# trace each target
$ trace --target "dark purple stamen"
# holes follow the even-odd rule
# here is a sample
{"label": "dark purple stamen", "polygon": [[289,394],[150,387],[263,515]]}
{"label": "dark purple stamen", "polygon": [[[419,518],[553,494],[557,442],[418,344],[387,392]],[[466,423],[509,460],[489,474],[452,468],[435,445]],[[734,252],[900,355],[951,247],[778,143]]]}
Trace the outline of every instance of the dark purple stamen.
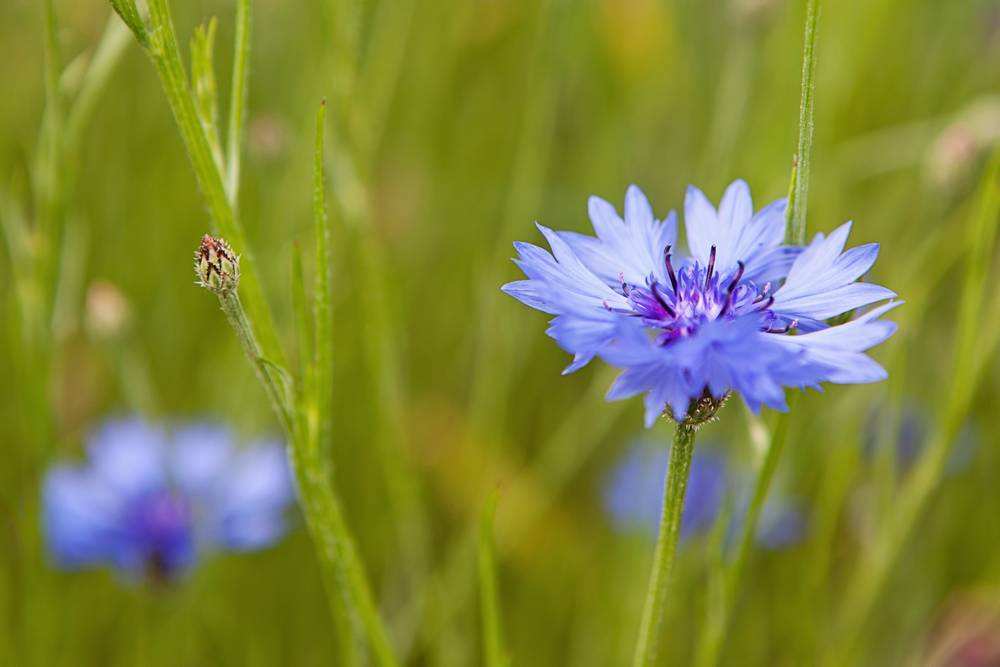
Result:
{"label": "dark purple stamen", "polygon": [[715,245],[712,245],[710,251],[710,255],[705,281],[705,289],[708,289],[713,275],[716,259],[717,249]]}
{"label": "dark purple stamen", "polygon": [[[770,296],[754,310],[758,312],[764,311],[770,308],[773,304],[775,300],[774,296]],[[760,303],[760,296],[754,303]]]}
{"label": "dark purple stamen", "polygon": [[666,245],[664,252],[664,261],[666,270],[671,283],[672,289],[675,294],[677,294],[677,279],[671,261],[671,245]]}
{"label": "dark purple stamen", "polygon": [[610,312],[631,316],[637,316],[638,314],[631,310],[615,307],[611,306],[606,300],[602,302],[603,307]]}
{"label": "dark purple stamen", "polygon": [[779,328],[769,328],[764,330],[765,333],[785,334],[798,327],[798,320],[793,320],[788,324]]}
{"label": "dark purple stamen", "polygon": [[718,317],[722,317],[728,312],[732,305],[735,292],[738,286],[739,282],[743,275],[745,270],[745,264],[739,260],[737,272],[727,289],[726,299],[722,309],[720,311]]}
{"label": "dark purple stamen", "polygon": [[753,303],[755,304],[768,298],[768,295],[773,284],[769,281],[766,282],[756,298]]}
{"label": "dark purple stamen", "polygon": [[624,278],[624,274],[619,272],[619,278],[622,290],[625,297],[628,298],[630,294],[631,288],[627,284]]}
{"label": "dark purple stamen", "polygon": [[659,290],[659,284],[655,281],[653,281],[650,286],[651,291],[660,306],[667,312],[670,317],[675,318],[676,316],[676,311],[669,305],[664,297]]}

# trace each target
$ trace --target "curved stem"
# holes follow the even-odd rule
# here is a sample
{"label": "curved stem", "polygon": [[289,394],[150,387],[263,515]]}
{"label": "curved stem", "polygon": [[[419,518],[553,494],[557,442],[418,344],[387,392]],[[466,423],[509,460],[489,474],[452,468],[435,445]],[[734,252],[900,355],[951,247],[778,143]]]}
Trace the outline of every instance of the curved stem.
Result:
{"label": "curved stem", "polygon": [[682,511],[694,446],[694,429],[691,425],[677,424],[664,489],[664,500],[657,543],[637,645],[633,660],[633,667],[655,664],[659,641],[659,637],[671,573],[679,537]]}

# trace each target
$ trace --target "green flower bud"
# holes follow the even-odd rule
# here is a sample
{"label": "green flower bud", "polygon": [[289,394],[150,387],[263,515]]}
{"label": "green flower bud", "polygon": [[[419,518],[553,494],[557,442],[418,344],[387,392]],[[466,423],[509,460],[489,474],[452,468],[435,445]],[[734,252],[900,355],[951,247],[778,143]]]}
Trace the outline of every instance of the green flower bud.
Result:
{"label": "green flower bud", "polygon": [[195,271],[198,278],[197,284],[221,296],[233,292],[237,289],[240,277],[239,258],[225,241],[206,234],[202,239],[199,247],[195,254]]}

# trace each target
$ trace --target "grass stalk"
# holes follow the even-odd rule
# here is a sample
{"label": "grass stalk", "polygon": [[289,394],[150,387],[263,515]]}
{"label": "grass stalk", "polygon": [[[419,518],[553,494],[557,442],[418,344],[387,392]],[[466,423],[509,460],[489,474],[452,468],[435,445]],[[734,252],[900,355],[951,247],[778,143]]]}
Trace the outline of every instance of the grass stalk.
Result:
{"label": "grass stalk", "polygon": [[505,667],[509,662],[502,637],[501,612],[498,593],[493,532],[497,501],[497,497],[494,493],[484,506],[481,516],[478,549],[478,563],[483,644],[483,663],[488,667]]}
{"label": "grass stalk", "polygon": [[[754,483],[753,497],[742,526],[737,555],[732,564],[727,566],[723,560],[718,562],[727,569],[722,578],[724,583],[722,603],[713,605],[700,634],[696,654],[696,664],[702,667],[710,667],[717,663],[731,615],[738,598],[744,569],[753,545],[760,516],[767,499],[787,437],[789,413],[779,415],[773,433],[769,436],[765,453]],[[807,236],[806,214],[810,181],[814,130],[814,104],[816,57],[815,49],[818,32],[819,0],[807,0],[804,38],[798,142],[789,185],[789,200],[786,212],[786,243],[804,246]]]}

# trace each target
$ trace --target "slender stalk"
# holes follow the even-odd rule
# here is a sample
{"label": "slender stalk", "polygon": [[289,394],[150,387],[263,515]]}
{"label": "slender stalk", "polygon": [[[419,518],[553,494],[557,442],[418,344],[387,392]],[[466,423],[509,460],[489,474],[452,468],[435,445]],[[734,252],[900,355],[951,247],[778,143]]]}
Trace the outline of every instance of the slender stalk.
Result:
{"label": "slender stalk", "polygon": [[263,386],[274,411],[286,433],[293,434],[292,414],[289,408],[289,399],[286,385],[277,370],[268,366],[249,320],[236,292],[230,291],[219,295],[220,304],[230,324],[236,333],[242,347]]}
{"label": "slender stalk", "polygon": [[333,392],[333,381],[332,354],[333,336],[331,318],[332,288],[331,277],[331,229],[326,204],[324,159],[326,111],[326,103],[324,100],[317,113],[314,153],[313,211],[316,260],[313,312],[313,378],[314,408],[319,416],[316,434],[320,448],[327,448],[331,435],[331,420],[330,415]]}
{"label": "slender stalk", "polygon": [[66,133],[67,151],[71,157],[75,157],[83,131],[93,114],[95,107],[123,53],[125,47],[129,42],[129,32],[122,22],[111,16],[84,76],[82,84],[68,115]]}
{"label": "slender stalk", "polygon": [[[696,664],[702,667],[710,667],[718,661],[722,641],[739,594],[743,572],[751,550],[761,514],[783,451],[788,429],[788,412],[778,416],[774,432],[768,439],[766,452],[755,482],[752,501],[743,525],[737,557],[723,577],[724,584],[722,604],[715,606],[703,625],[696,654]],[[818,32],[819,0],[807,0],[803,50],[798,142],[789,185],[788,206],[786,212],[786,243],[804,246],[807,236],[807,207],[810,182],[814,125],[814,100],[816,63],[815,50]]]}
{"label": "slender stalk", "polygon": [[220,303],[244,350],[255,370],[289,439],[291,458],[301,494],[306,521],[316,546],[323,575],[331,596],[341,595],[346,608],[354,606],[366,631],[378,665],[391,667],[397,664],[388,636],[371,593],[363,566],[358,556],[340,504],[331,486],[329,467],[319,448],[311,443],[301,419],[295,419],[291,395],[286,380],[281,371],[270,364],[261,356],[261,348],[235,290],[219,294]]}
{"label": "slender stalk", "polygon": [[[330,452],[332,437],[332,421],[331,408],[333,385],[332,351],[333,339],[331,317],[332,287],[331,278],[331,234],[329,218],[327,214],[324,164],[325,150],[326,101],[322,101],[317,113],[314,149],[313,180],[313,218],[315,242],[315,273],[312,329],[308,329],[308,318],[305,314],[305,303],[303,295],[299,321],[300,355],[304,369],[300,376],[304,386],[301,392],[300,411],[305,420],[304,425],[306,444],[310,458],[316,466],[330,467],[324,452]],[[358,662],[351,617],[351,606],[342,600],[331,600],[331,608],[338,637],[341,664],[352,665]],[[335,524],[341,514],[335,496],[326,503],[334,508],[328,512]],[[301,260],[298,272],[301,283]],[[304,284],[298,287],[304,294]],[[376,628],[376,634],[385,635]]]}
{"label": "slender stalk", "polygon": [[488,667],[503,667],[509,663],[504,647],[501,623],[501,616],[497,583],[493,530],[497,500],[496,493],[487,502],[483,510],[480,525],[478,556],[483,643],[483,663]]}
{"label": "slender stalk", "polygon": [[806,239],[808,194],[811,170],[814,124],[814,104],[816,60],[815,55],[819,15],[819,0],[807,0],[801,84],[801,96],[799,116],[798,148],[795,161],[795,176],[793,180],[794,187],[788,208],[790,225],[788,232],[790,241],[802,246]]}
{"label": "slender stalk", "polygon": [[325,581],[331,595],[343,595],[342,604],[348,609],[355,608],[368,637],[377,664],[383,667],[393,667],[398,664],[390,640],[371,592],[364,568],[359,558],[339,501],[331,486],[328,466],[318,447],[302,447],[302,440],[296,439],[292,449],[292,460],[305,507],[306,521],[318,551]]}
{"label": "slender stalk", "polygon": [[694,427],[680,423],[676,428],[664,489],[664,499],[658,537],[642,620],[640,625],[639,636],[633,660],[633,667],[642,667],[656,664],[661,628],[672,569],[679,537],[682,511],[694,447],[695,433]]}

